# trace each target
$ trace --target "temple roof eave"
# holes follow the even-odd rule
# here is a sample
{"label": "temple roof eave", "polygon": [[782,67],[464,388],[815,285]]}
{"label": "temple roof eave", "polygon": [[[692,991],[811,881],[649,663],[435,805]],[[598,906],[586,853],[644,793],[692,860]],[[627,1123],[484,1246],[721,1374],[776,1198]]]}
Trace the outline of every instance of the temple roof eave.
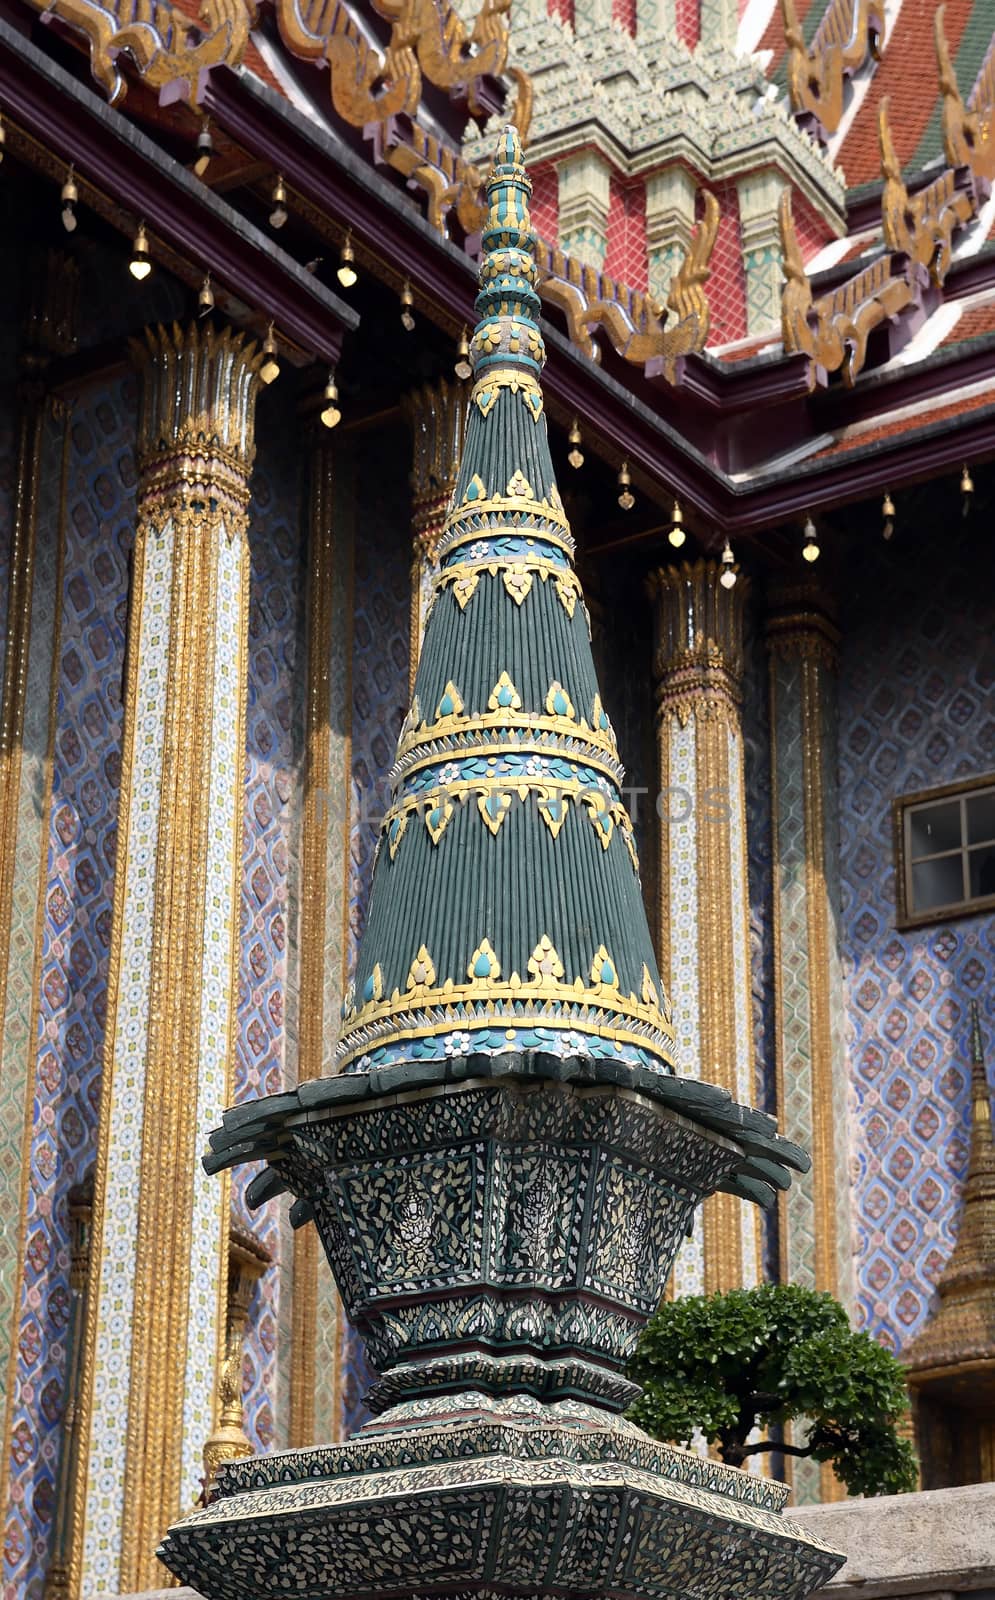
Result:
{"label": "temple roof eave", "polygon": [[337,359],[343,334],[359,326],[356,312],[224,200],[199,181],[148,137],[5,21],[0,18],[0,94],[8,127],[8,145],[16,150],[19,129],[37,146],[74,163],[80,186],[93,185],[89,198],[116,226],[133,228],[135,213],[145,218],[146,226],[191,263],[191,282],[200,283],[206,270],[256,310],[263,320],[277,322],[283,334],[303,351],[329,361]]}
{"label": "temple roof eave", "polygon": [[[684,358],[677,389],[629,367],[618,376],[598,366],[544,321],[550,360],[545,383],[551,412],[561,421],[578,414],[592,450],[614,463],[625,456],[642,484],[665,505],[674,494],[731,535],[763,545],[764,530],[801,512],[879,492],[901,474],[922,477],[959,465],[965,453],[979,456],[992,448],[990,420],[975,412],[925,432],[925,451],[919,429],[884,439],[865,461],[854,451],[775,481],[759,461],[735,477],[718,466],[723,454],[720,431],[712,450],[696,450],[685,429],[666,420],[688,401],[733,419],[744,406],[796,401],[811,392],[811,375],[804,357],[769,354],[758,362],[723,363],[706,354]],[[102,183],[106,192],[129,192],[163,240],[203,271],[205,266],[279,327],[300,350],[333,361],[343,329],[355,325],[353,312],[275,244],[163,152],[158,145],[6,23],[0,30],[0,82],[14,151],[19,124],[56,162],[75,160],[82,180]],[[318,208],[373,240],[410,274],[416,290],[430,297],[440,319],[457,327],[472,319],[473,265],[465,252],[440,236],[415,207],[400,203],[396,185],[250,73],[211,75],[204,105],[249,151],[277,169],[287,169]],[[864,372],[852,391],[836,385],[825,394],[840,422],[921,388],[924,382],[956,387],[964,370],[979,359],[976,346],[911,364],[897,373]],[[995,288],[995,247],[988,245],[973,256],[952,262],[945,284],[946,300]],[[813,409],[812,429],[822,430]]]}

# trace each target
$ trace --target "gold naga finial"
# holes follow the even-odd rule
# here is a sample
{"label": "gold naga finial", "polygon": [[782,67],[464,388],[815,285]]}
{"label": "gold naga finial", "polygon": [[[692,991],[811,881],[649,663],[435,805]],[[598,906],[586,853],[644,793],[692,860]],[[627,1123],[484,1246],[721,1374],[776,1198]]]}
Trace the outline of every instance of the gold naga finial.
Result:
{"label": "gold naga finial", "polygon": [[812,293],[793,220],[791,190],[786,186],[781,192],[778,204],[778,221],[784,276],[781,303],[782,340],[785,353],[810,352],[812,337],[807,318],[813,302]]}
{"label": "gold naga finial", "polygon": [[878,131],[881,156],[881,168],[884,185],[882,193],[882,227],[885,244],[889,250],[912,252],[915,219],[910,213],[908,190],[902,178],[902,171],[891,131],[889,117],[890,97],[884,96],[878,108]]}
{"label": "gold naga finial", "polygon": [[860,69],[869,58],[880,59],[884,27],[884,11],[881,0],[831,0],[815,34],[811,48],[807,47],[794,0],[780,0],[787,59],[787,83],[790,102],[795,114],[807,113],[816,119],[826,136],[837,131],[843,114],[845,79]]}
{"label": "gold naga finial", "polygon": [[[703,191],[703,216],[697,224],[682,263],[671,284],[665,307],[652,295],[629,290],[591,267],[581,267],[557,250],[543,251],[540,290],[543,300],[559,307],[565,315],[571,340],[590,358],[600,359],[593,333],[602,328],[618,354],[627,362],[644,366],[648,376],[664,375],[669,383],[676,382],[678,361],[704,347],[708,335],[710,315],[704,285],[709,275],[721,212],[716,197],[708,190]],[[665,326],[664,309],[675,314],[675,320]]]}
{"label": "gold naga finial", "polygon": [[945,3],[937,7],[934,19],[934,37],[942,105],[942,136],[946,159],[951,167],[968,167],[974,176],[991,181],[995,180],[995,59],[995,52],[990,51],[971,97],[971,106],[966,106],[961,95],[945,32]]}
{"label": "gold naga finial", "polygon": [[911,197],[902,176],[901,163],[896,150],[889,121],[889,98],[884,96],[879,107],[878,120],[883,179],[882,202],[882,234],[888,251],[905,253],[910,259],[926,267],[934,284],[941,284],[951,263],[954,234],[976,215],[977,200],[974,185],[959,183],[955,172],[948,168],[923,190]]}

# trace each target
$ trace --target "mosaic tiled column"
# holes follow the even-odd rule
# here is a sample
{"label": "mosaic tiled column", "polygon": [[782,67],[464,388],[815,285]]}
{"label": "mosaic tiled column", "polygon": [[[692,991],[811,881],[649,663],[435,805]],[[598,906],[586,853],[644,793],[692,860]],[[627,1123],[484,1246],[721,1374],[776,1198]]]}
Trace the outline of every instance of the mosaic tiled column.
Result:
{"label": "mosaic tiled column", "polygon": [[[658,795],[660,968],[672,1000],[680,1071],[724,1086],[738,1101],[752,1098],[754,1086],[749,950],[744,758],[741,723],[742,629],[745,582],[722,588],[718,563],[703,560],[656,571],[649,581],[654,610],[659,791]],[[759,1233],[755,1213],[730,1196],[716,1195],[706,1202],[693,1236],[678,1255],[674,1278],[675,1293],[699,1293],[755,1284],[761,1277]]]}
{"label": "mosaic tiled column", "polygon": [[747,331],[751,335],[780,327],[783,266],[778,223],[778,206],[783,180],[770,168],[749,173],[737,180],[743,259],[746,287]]}
{"label": "mosaic tiled column", "polygon": [[700,0],[700,47],[706,50],[735,50],[739,16],[739,0]]}
{"label": "mosaic tiled column", "polygon": [[835,1294],[849,1306],[853,1298],[850,1205],[847,1166],[847,1067],[842,1027],[845,1010],[839,943],[840,886],[838,857],[836,663],[837,632],[827,600],[814,589],[800,587],[773,594],[767,624],[770,676],[775,962],[775,1024],[778,1113],[781,1130],[811,1151],[812,1167],[780,1202],[781,1278]]}
{"label": "mosaic tiled column", "polygon": [[224,1355],[229,1217],[227,1188],[207,1181],[198,1161],[213,1119],[232,1096],[244,770],[249,567],[247,517],[259,355],[241,336],[204,327],[149,330],[133,347],[142,380],[138,438],[140,479],[130,602],[120,806],[86,1349],[87,1436],[82,1594],[156,1587],[163,1576],[153,1552],[176,1507],[193,1504],[200,1490],[203,1449],[216,1417],[216,1382]]}
{"label": "mosaic tiled column", "polygon": [[74,1514],[80,1471],[80,1448],[79,1429],[82,1376],[82,1352],[89,1281],[93,1191],[93,1173],[91,1168],[85,1181],[70,1190],[68,1198],[70,1229],[70,1306],[66,1342],[66,1378],[59,1465],[56,1486],[51,1558],[45,1579],[43,1600],[71,1600],[73,1574],[79,1565],[79,1520]]}
{"label": "mosaic tiled column", "polygon": [[[308,493],[307,678],[303,815],[300,842],[298,945],[299,1006],[298,1082],[318,1078],[329,1063],[339,1026],[347,960],[347,923],[349,907],[349,800],[353,566],[353,484],[348,451],[325,428],[318,428],[311,444]],[[342,1310],[327,1265],[310,1230],[296,1230],[293,1239],[292,1346],[289,1443],[301,1445],[338,1437],[340,1411],[338,1389]]]}
{"label": "mosaic tiled column", "polygon": [[413,504],[412,606],[410,640],[410,687],[413,691],[424,626],[433,591],[433,576],[437,567],[437,547],[457,477],[467,416],[469,385],[453,385],[443,379],[434,385],[425,385],[407,398],[406,409],[413,432],[413,461],[411,477]]}
{"label": "mosaic tiled column", "polygon": [[679,269],[690,246],[695,223],[696,190],[694,180],[686,168],[672,163],[666,169],[649,174],[646,180],[646,220],[649,290],[657,299],[665,301],[674,275]]}
{"label": "mosaic tiled column", "polygon": [[607,249],[610,196],[610,169],[606,161],[593,150],[586,151],[557,163],[558,191],[559,241],[562,249],[581,264],[599,269],[603,267]]}
{"label": "mosaic tiled column", "polygon": [[68,432],[66,411],[45,393],[44,368],[48,357],[71,348],[77,278],[74,265],[51,253],[31,267],[35,282],[22,335],[21,376],[17,392],[17,443],[6,603],[4,668],[0,690],[0,1113],[0,1324],[4,1403],[2,1425],[3,1461],[10,1462],[20,1324],[19,1301],[27,1242],[27,1201],[34,1114],[34,1042],[36,1037],[42,936],[40,912],[50,800],[49,765],[54,731],[59,625],[60,571]]}

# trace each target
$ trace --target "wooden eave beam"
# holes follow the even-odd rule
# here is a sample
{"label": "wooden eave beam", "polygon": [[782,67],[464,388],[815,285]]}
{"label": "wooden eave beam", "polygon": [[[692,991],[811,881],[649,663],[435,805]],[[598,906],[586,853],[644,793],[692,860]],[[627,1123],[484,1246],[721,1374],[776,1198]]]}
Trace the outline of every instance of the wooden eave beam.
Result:
{"label": "wooden eave beam", "polygon": [[[183,169],[86,86],[78,83],[8,24],[0,20],[0,105],[9,119],[62,162],[72,160],[83,178],[201,267],[302,349],[328,362],[336,360],[343,334],[358,327],[357,314],[234,209]],[[813,510],[864,498],[891,484],[921,480],[995,454],[995,407],[815,463],[734,482],[649,404],[654,394],[635,371],[622,383],[584,358],[557,329],[546,327],[549,360],[544,383],[551,411],[563,420],[578,414],[590,447],[611,462],[627,457],[634,471],[656,489],[661,504],[674,493],[714,527],[716,546],[728,533],[764,550],[763,530]],[[206,108],[253,157],[278,170],[328,215],[353,229],[369,248],[408,272],[418,293],[461,321],[473,321],[475,270],[466,254],[439,236],[412,206],[398,205],[398,188],[256,81],[221,70],[209,79]],[[708,361],[692,359],[673,398],[714,414],[717,433],[751,409],[792,401],[802,407],[803,363],[791,358],[724,374]],[[990,352],[969,351],[939,367],[908,368],[882,384],[865,383],[834,401],[842,423],[900,403],[899,396],[957,388]],[[995,280],[995,250],[954,265],[947,281],[953,299]]]}
{"label": "wooden eave beam", "polygon": [[148,228],[251,308],[263,323],[269,322],[302,351],[331,364],[338,358],[343,334],[358,327],[358,314],[224,201],[172,159],[122,115],[73,78],[10,25],[0,19],[0,106],[7,118],[59,161],[73,162],[80,177],[127,213],[144,219]]}

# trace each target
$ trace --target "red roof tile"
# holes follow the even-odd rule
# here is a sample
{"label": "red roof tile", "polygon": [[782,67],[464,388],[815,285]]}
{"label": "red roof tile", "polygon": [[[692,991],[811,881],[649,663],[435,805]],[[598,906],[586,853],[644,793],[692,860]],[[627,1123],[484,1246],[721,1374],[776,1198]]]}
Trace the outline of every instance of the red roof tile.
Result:
{"label": "red roof tile", "polygon": [[[904,167],[913,159],[940,98],[933,35],[935,5],[932,0],[905,0],[899,17],[887,39],[882,62],[877,69],[837,157],[851,186],[880,177],[880,157],[877,120],[881,99],[890,95],[890,121],[898,156]],[[985,6],[989,0],[946,0],[945,27],[952,59],[956,59],[958,47],[975,5]],[[966,99],[972,83],[960,85]]]}
{"label": "red roof tile", "polygon": [[890,421],[885,420],[873,427],[860,430],[839,439],[806,459],[806,463],[850,452],[868,445],[930,427],[941,421],[987,407],[995,407],[995,394],[990,390]]}

